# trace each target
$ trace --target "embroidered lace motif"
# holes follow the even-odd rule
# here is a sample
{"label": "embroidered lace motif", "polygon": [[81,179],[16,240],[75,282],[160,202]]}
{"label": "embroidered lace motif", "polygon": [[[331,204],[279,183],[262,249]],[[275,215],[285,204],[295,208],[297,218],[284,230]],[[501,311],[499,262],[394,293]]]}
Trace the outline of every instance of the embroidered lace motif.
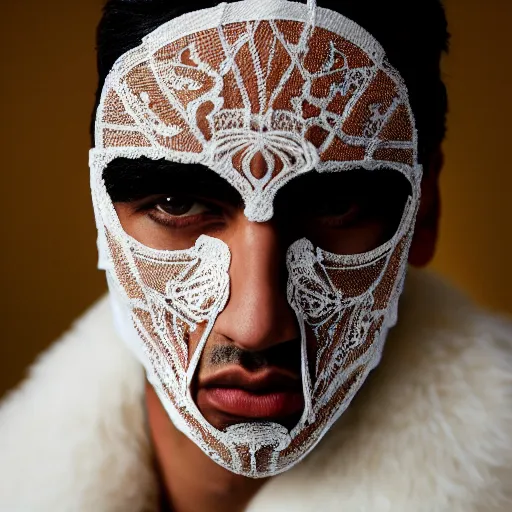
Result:
{"label": "embroidered lace motif", "polygon": [[[105,268],[122,335],[136,352],[172,421],[215,461],[234,472],[259,478],[285,471],[308,453],[346,408],[371,369],[378,363],[387,331],[394,324],[418,204],[421,169],[417,162],[417,138],[407,92],[397,72],[387,63],[383,50],[371,35],[341,15],[328,10],[282,0],[248,0],[188,14],[164,24],[116,62],[105,83],[96,121],[96,145],[90,156],[92,193],[99,236],[100,264]],[[337,172],[349,169],[394,169],[410,180],[411,194],[395,236],[384,245],[366,254],[348,256],[328,253],[302,238],[288,248],[288,300],[296,315],[302,332],[302,365],[305,411],[293,431],[274,423],[244,423],[219,432],[203,418],[189,391],[202,351],[217,317],[228,301],[230,252],[225,242],[202,235],[190,250],[164,251],[146,248],[123,231],[101,177],[108,163],[117,157],[144,157],[205,164],[237,188],[245,202],[245,214],[251,221],[264,222],[272,217],[274,195],[288,181],[305,172]],[[308,339],[317,345],[312,375],[309,370]],[[190,351],[189,334],[202,328],[199,345]]]}

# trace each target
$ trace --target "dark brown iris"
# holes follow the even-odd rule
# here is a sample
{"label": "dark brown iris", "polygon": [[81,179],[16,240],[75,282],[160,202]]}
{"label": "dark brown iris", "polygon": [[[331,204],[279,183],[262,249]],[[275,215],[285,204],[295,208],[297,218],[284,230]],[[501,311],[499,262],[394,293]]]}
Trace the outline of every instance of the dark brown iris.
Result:
{"label": "dark brown iris", "polygon": [[184,215],[190,211],[194,203],[194,200],[190,198],[181,196],[170,196],[161,200],[158,205],[159,209],[170,215],[177,216]]}

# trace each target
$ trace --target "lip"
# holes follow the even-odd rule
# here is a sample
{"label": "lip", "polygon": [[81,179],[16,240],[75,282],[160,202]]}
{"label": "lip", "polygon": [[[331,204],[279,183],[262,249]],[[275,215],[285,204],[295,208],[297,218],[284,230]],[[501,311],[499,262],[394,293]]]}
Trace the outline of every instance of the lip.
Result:
{"label": "lip", "polygon": [[238,388],[211,388],[200,391],[201,395],[198,399],[225,414],[238,417],[250,419],[269,420],[285,419],[301,411],[303,407],[303,401],[302,394],[290,392],[271,392],[263,394],[257,394]]}
{"label": "lip", "polygon": [[197,395],[197,402],[200,409],[215,410],[226,415],[243,419],[276,420],[285,420],[302,412],[304,405],[303,393],[300,379],[282,370],[270,369],[261,370],[255,373],[246,371],[240,367],[236,367],[219,372],[199,383]]}

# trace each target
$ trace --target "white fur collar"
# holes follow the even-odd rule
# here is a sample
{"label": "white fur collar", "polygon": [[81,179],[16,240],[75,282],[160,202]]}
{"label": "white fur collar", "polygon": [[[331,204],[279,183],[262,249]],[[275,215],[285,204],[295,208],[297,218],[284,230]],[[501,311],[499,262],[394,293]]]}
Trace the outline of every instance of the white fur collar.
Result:
{"label": "white fur collar", "polygon": [[[304,462],[265,485],[250,505],[247,512],[313,511],[376,512],[504,512],[512,510],[512,327],[473,308],[459,294],[430,275],[412,271],[401,305],[399,325],[391,332],[382,361],[339,422]],[[144,373],[114,332],[107,300],[99,301],[72,329],[34,364],[26,381],[0,406],[0,510],[12,512],[116,512],[154,512],[157,492],[152,465],[152,455],[146,434],[143,401]]]}

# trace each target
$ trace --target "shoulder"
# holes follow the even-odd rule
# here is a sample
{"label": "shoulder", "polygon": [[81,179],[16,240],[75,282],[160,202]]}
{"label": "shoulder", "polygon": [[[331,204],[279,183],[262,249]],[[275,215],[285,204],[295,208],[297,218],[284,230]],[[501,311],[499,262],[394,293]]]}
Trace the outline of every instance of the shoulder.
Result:
{"label": "shoulder", "polygon": [[328,512],[338,510],[341,502],[346,511],[399,512],[504,512],[511,509],[512,473],[512,326],[508,321],[479,309],[459,292],[436,276],[426,272],[411,271],[402,297],[398,323],[389,336],[381,363],[369,378],[347,411],[308,458],[290,471],[273,479],[252,504],[251,512],[273,512],[292,509],[298,512],[313,510],[312,506]]}
{"label": "shoulder", "polygon": [[[144,427],[143,393],[144,377],[143,370],[115,334],[108,302],[105,298],[97,303],[39,358],[30,369],[27,379],[4,400],[0,407],[0,509],[13,511],[102,510],[113,510],[112,499],[120,510],[141,510],[140,502],[148,498],[140,489],[151,490],[150,455]],[[122,497],[115,492],[126,481]],[[140,488],[131,484],[130,480],[140,482]]]}

